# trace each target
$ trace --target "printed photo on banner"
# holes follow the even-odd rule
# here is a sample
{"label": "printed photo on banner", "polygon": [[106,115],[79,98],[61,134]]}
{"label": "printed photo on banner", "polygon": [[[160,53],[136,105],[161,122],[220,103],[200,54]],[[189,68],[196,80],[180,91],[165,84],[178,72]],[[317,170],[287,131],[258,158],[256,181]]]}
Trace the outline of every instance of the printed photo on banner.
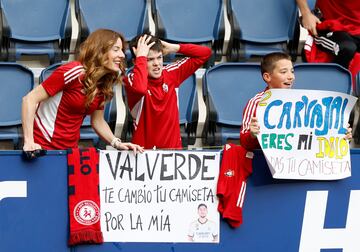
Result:
{"label": "printed photo on banner", "polygon": [[218,243],[220,236],[220,218],[217,209],[218,204],[216,192],[220,161],[220,151],[162,151],[146,151],[135,156],[133,152],[123,151],[100,151],[99,171],[100,175],[101,229],[103,233],[105,242],[157,242]]}
{"label": "printed photo on banner", "polygon": [[349,141],[343,138],[347,131],[349,116],[357,98],[346,94],[328,91],[308,90],[271,89],[266,92],[259,104],[257,111],[257,116],[260,127],[260,133],[257,137],[266,158],[269,167],[274,178],[291,179],[330,180],[341,179],[351,176],[351,167]]}

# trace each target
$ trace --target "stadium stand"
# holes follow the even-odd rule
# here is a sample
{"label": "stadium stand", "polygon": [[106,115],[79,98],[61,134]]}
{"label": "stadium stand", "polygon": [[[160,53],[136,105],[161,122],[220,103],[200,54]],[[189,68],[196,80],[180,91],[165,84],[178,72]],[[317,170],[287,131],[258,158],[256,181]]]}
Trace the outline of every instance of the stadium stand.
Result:
{"label": "stadium stand", "polygon": [[294,65],[295,75],[295,83],[293,88],[302,89],[324,90],[335,91],[350,94],[352,94],[352,78],[351,74],[348,70],[337,64],[333,63],[299,63]]}
{"label": "stadium stand", "polygon": [[[91,126],[91,122],[90,117],[89,115],[84,118],[84,120],[80,130],[80,141],[91,141],[92,145],[100,147],[101,144],[103,144],[100,140],[98,135],[95,132]],[[115,94],[113,98],[108,104],[107,102],[104,113],[105,119],[108,122],[114,132],[114,128],[116,117],[116,107]],[[43,70],[40,75],[39,78],[39,83],[41,83],[49,77],[55,69],[61,65],[61,63],[56,63],[52,65],[51,65]]]}
{"label": "stadium stand", "polygon": [[227,0],[227,13],[230,24],[231,32],[227,52],[227,61],[247,61],[253,56],[262,56],[268,53],[276,51],[281,51],[288,52],[292,57],[293,61],[296,61],[300,31],[300,27],[298,21],[298,10],[295,1],[281,0],[263,0],[241,1]]}
{"label": "stadium stand", "polygon": [[14,149],[20,148],[22,140],[21,117],[22,97],[26,95],[34,86],[34,79],[33,72],[29,69],[17,63],[5,62],[0,62],[0,105],[2,109],[0,111],[0,141],[11,141]]}
{"label": "stadium stand", "polygon": [[[22,22],[22,28],[32,36],[37,38],[39,29],[26,27],[25,23],[34,26],[38,24],[48,28],[57,26],[58,36],[55,43],[59,48],[50,62],[58,62],[61,58],[67,60],[66,56],[69,52],[70,40],[73,40],[71,52],[94,30],[101,27],[121,31],[128,41],[140,33],[149,32],[171,42],[194,43],[206,44],[212,47],[214,56],[205,67],[213,66],[216,61],[220,60],[208,76],[203,78],[203,99],[196,100],[199,87],[193,89],[189,87],[196,87],[195,82],[200,80],[202,73],[198,75],[197,79],[187,80],[188,86],[184,83],[179,91],[180,122],[183,142],[184,146],[196,144],[197,148],[203,145],[217,145],[229,139],[238,139],[238,129],[241,123],[242,110],[248,97],[240,104],[237,100],[244,100],[239,98],[232,102],[230,96],[223,99],[230,103],[234,102],[235,107],[229,106],[227,113],[233,112],[234,116],[229,116],[225,120],[221,111],[214,105],[213,91],[206,90],[205,78],[211,79],[213,75],[212,71],[217,72],[217,67],[222,68],[226,57],[222,58],[225,36],[225,31],[230,36],[227,54],[227,60],[231,61],[248,60],[253,56],[260,56],[271,51],[283,50],[291,53],[294,58],[297,53],[297,46],[299,39],[299,25],[297,19],[298,12],[294,1],[255,0],[247,5],[242,1],[230,0],[226,1],[220,0],[209,1],[206,5],[200,1],[183,0],[180,4],[175,1],[155,0],[134,0],[114,1],[86,0],[50,1],[38,0],[29,2],[22,0],[16,1],[0,0],[2,28],[1,35],[2,42],[1,53],[3,60],[17,60],[21,53],[15,54],[15,50],[7,47],[20,42],[19,48],[26,48],[20,43],[25,43],[21,37],[9,38],[8,34],[17,35],[16,29],[10,29],[10,24],[16,21]],[[132,125],[130,113],[120,112],[120,119],[118,123],[119,117],[116,113],[120,109],[126,111],[126,96],[124,91],[121,100],[121,89],[118,95],[119,105],[113,100],[110,106],[111,113],[105,113],[113,130],[119,129],[119,123],[123,124],[117,134],[123,140],[131,140],[131,131]],[[312,85],[306,80],[307,74],[302,74],[310,65],[298,63],[295,67],[296,75],[295,88],[320,88],[320,85]],[[257,79],[256,84],[262,81],[259,69],[251,72],[242,71],[230,81],[220,78],[216,81],[225,87],[229,81],[235,84],[254,75]],[[324,78],[325,72],[327,76],[333,76],[334,72],[328,73],[324,66],[311,66],[313,72],[319,72],[317,77],[311,77],[318,84],[317,78]],[[49,22],[38,7],[42,2],[51,18]],[[14,10],[18,14],[29,16],[16,20],[9,14]],[[196,128],[203,141],[194,143]],[[94,134],[90,126],[90,121],[87,116],[84,122]],[[355,95],[359,93],[355,82],[352,89]],[[35,20],[34,15],[42,18],[34,23],[26,20]],[[219,92],[215,92],[214,96],[222,93],[227,88],[220,88]],[[327,78],[334,83],[339,76]],[[61,16],[61,24],[57,21],[51,21]],[[262,87],[256,88],[250,85],[255,91],[260,91]],[[39,41],[32,41],[29,46],[35,45]],[[312,7],[316,1],[308,0]],[[33,73],[40,73],[36,66]],[[240,90],[238,96],[242,96],[244,91]],[[70,19],[71,7],[74,15]],[[190,95],[184,95],[187,88]],[[197,126],[204,124],[204,130]],[[226,6],[227,15],[223,14]],[[130,56],[127,63],[131,65]],[[73,35],[70,39],[71,32],[73,27]],[[151,8],[151,16],[147,16]],[[42,47],[41,52],[47,51]],[[34,63],[28,62],[30,67]],[[227,128],[229,120],[231,126]],[[240,9],[240,4],[245,4]],[[194,113],[189,112],[195,109]],[[326,85],[330,87],[335,85]]]}
{"label": "stadium stand", "polygon": [[256,63],[221,63],[207,70],[203,77],[203,96],[206,106],[207,114],[202,135],[204,145],[217,146],[223,145],[229,141],[238,141],[240,136],[240,129],[242,122],[242,118],[243,110],[248,100],[255,94],[266,88],[262,79],[260,71],[260,65]]}
{"label": "stadium stand", "polygon": [[1,53],[2,59],[9,61],[16,61],[20,59],[21,55],[47,55],[51,64],[68,58],[69,54],[72,28],[70,13],[70,0],[34,0],[30,1],[22,0],[15,1],[9,0],[0,0],[1,16]]}
{"label": "stadium stand", "polygon": [[[128,42],[137,35],[149,31],[148,9],[146,0],[124,0],[120,1],[116,0],[109,0],[105,1],[99,0],[75,0],[75,11],[79,26],[78,29],[78,34],[77,47],[85,40],[90,33],[100,28],[106,28],[114,30],[123,34]],[[131,55],[129,49],[126,53],[128,64],[131,64]]]}
{"label": "stadium stand", "polygon": [[208,62],[206,67],[213,65],[215,61],[219,61],[223,53],[223,46],[225,30],[223,7],[223,0],[217,0],[207,1],[205,5],[203,1],[184,0],[179,1],[155,0],[151,0],[151,11],[155,26],[155,35],[160,38],[171,42],[182,43],[186,43],[205,44],[212,48],[213,52],[213,57]]}

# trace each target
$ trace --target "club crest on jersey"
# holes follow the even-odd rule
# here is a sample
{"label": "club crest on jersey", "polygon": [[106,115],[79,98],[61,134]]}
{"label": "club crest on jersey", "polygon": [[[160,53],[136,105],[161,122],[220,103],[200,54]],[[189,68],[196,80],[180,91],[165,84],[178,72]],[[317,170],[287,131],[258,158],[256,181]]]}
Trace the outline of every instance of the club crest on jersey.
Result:
{"label": "club crest on jersey", "polygon": [[224,172],[225,176],[229,177],[233,177],[234,175],[234,170],[230,169],[228,169],[225,173]]}
{"label": "club crest on jersey", "polygon": [[168,91],[168,85],[165,83],[162,85],[163,91],[167,93]]}

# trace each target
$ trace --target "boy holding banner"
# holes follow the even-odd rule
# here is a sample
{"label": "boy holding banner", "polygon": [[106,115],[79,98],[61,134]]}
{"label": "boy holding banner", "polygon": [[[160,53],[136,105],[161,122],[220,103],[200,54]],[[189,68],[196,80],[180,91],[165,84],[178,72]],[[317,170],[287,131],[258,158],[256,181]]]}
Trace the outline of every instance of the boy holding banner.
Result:
{"label": "boy holding banner", "polygon": [[[261,62],[261,73],[263,78],[267,85],[264,91],[257,94],[252,98],[248,102],[243,112],[243,118],[242,127],[240,131],[240,143],[245,149],[250,150],[260,148],[260,145],[257,139],[257,135],[260,133],[260,129],[256,115],[256,112],[258,105],[262,98],[264,93],[269,89],[281,88],[284,89],[290,89],[293,85],[295,78],[293,65],[290,56],[284,53],[280,52],[274,52],[264,56]],[[347,132],[345,138],[349,140],[352,136],[351,131],[352,130],[348,125]]]}

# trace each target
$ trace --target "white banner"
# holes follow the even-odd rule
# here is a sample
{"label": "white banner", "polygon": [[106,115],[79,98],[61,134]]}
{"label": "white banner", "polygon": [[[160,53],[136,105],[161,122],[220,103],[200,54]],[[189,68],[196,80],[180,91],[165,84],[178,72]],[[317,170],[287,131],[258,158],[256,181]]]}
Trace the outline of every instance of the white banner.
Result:
{"label": "white banner", "polygon": [[121,151],[100,151],[100,188],[101,210],[101,226],[105,242],[219,242],[219,215],[217,208],[216,188],[219,170],[220,152],[188,151],[148,151],[134,156],[133,152]]}
{"label": "white banner", "polygon": [[351,176],[351,169],[349,143],[344,138],[347,128],[348,121],[351,110],[356,102],[357,98],[346,94],[336,92],[311,90],[281,89],[270,89],[264,95],[258,106],[257,115],[260,127],[260,132],[258,139],[265,156],[270,169],[274,178],[293,179],[330,180],[341,179]]}

